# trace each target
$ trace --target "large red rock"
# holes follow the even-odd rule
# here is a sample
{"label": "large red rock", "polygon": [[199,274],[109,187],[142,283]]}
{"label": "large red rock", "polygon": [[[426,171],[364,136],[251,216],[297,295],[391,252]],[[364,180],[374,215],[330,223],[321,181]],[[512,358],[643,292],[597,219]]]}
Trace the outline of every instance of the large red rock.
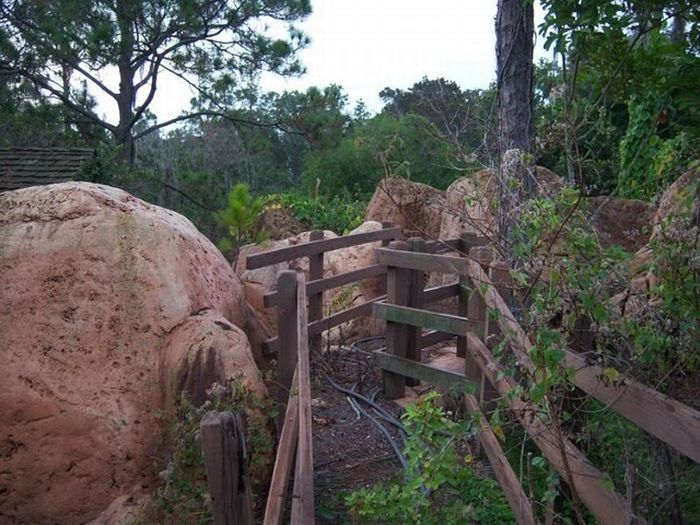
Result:
{"label": "large red rock", "polygon": [[161,441],[161,414],[174,389],[185,389],[198,396],[210,383],[240,374],[258,389],[256,370],[245,336],[233,325],[243,325],[242,286],[221,254],[187,219],[173,212],[147,204],[118,189],[89,183],[67,183],[0,193],[0,357],[4,379],[0,395],[0,523],[83,523],[95,518],[116,499],[138,487],[151,491],[154,483],[153,457]]}
{"label": "large red rock", "polygon": [[437,238],[440,233],[440,226],[445,205],[445,192],[436,189],[428,185],[411,181],[400,177],[388,177],[381,180],[368,206],[365,219],[369,221],[388,221],[405,230],[413,230],[420,231],[425,238]]}
{"label": "large red rock", "polygon": [[[451,184],[446,191],[446,202],[441,217],[441,222],[439,232],[441,239],[448,239],[457,238],[463,233],[475,233],[481,236],[491,238],[495,236],[496,230],[496,219],[493,212],[498,186],[496,178],[491,170],[485,169],[462,177]],[[556,174],[546,168],[538,166],[536,170],[538,192],[542,195],[550,196],[562,189],[564,185],[562,179]]]}
{"label": "large red rock", "polygon": [[592,216],[592,225],[598,236],[599,241],[603,247],[618,246],[629,252],[634,252],[646,245],[652,232],[652,226],[656,208],[650,203],[644,201],[632,199],[604,197],[589,197],[585,203],[588,211]]}

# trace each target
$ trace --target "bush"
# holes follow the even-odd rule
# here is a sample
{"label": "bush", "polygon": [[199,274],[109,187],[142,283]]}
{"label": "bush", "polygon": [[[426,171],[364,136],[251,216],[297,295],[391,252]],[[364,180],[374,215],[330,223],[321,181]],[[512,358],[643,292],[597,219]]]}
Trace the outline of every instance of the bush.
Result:
{"label": "bush", "polygon": [[469,434],[471,424],[461,425],[448,418],[448,414],[439,405],[439,394],[431,392],[415,403],[408,406],[402,419],[408,432],[404,452],[408,465],[403,479],[393,484],[382,483],[370,488],[361,489],[348,495],[346,501],[353,517],[358,523],[377,524],[391,524],[440,525],[470,523],[479,523],[483,525],[514,523],[514,517],[497,482],[491,479],[478,477],[469,463],[473,460],[470,456],[462,457],[458,446]]}
{"label": "bush", "polygon": [[354,197],[348,192],[342,192],[329,198],[314,197],[295,192],[276,195],[270,197],[279,199],[282,205],[290,209],[302,224],[310,229],[330,230],[340,235],[347,233],[363,223],[367,203]]}

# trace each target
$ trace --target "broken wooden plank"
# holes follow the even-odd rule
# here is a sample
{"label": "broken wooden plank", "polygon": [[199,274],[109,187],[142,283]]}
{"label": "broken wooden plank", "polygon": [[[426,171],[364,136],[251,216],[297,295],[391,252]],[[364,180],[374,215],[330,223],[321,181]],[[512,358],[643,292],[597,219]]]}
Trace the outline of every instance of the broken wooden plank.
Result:
{"label": "broken wooden plank", "polygon": [[251,484],[247,474],[247,463],[243,421],[239,414],[228,412],[210,412],[205,415],[200,424],[201,443],[207,475],[207,481],[215,525],[253,525]]}
{"label": "broken wooden plank", "polygon": [[533,525],[537,524],[532,508],[532,504],[525,494],[517,477],[506,457],[487,419],[480,409],[476,397],[467,393],[464,398],[467,410],[476,416],[479,426],[479,439],[487,455],[490,464],[494,470],[494,474],[501,487],[519,525]]}
{"label": "broken wooden plank", "polygon": [[615,525],[629,523],[645,523],[640,517],[635,515],[625,499],[611,488],[611,480],[606,474],[597,469],[579,449],[565,437],[557,435],[551,423],[540,416],[540,412],[532,403],[524,401],[519,397],[508,394],[517,387],[514,380],[505,373],[503,368],[480,339],[469,332],[467,348],[470,354],[478,364],[486,377],[496,389],[501,397],[508,402],[510,408],[517,417],[525,430],[552,466],[557,470],[564,481],[571,485],[576,494],[602,525]]}
{"label": "broken wooden plank", "polygon": [[[661,440],[688,457],[700,464],[700,412],[689,407],[632,379],[624,379],[620,385],[608,384],[604,381],[604,371],[602,367],[587,364],[584,358],[566,348],[565,355],[567,367],[574,367],[573,383],[588,394],[597,399],[653,436]],[[483,285],[478,287],[488,308],[499,310],[498,323],[510,346],[520,361],[532,374],[535,370],[535,366],[530,357],[533,346],[529,338],[521,327],[487,275],[475,261],[467,260],[469,277]]]}

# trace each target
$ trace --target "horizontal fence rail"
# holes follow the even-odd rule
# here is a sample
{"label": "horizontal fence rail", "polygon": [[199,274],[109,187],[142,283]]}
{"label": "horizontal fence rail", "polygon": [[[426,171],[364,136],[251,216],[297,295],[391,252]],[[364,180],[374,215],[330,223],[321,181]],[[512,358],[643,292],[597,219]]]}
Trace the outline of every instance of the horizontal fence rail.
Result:
{"label": "horizontal fence rail", "polygon": [[399,228],[392,227],[370,232],[305,242],[296,245],[253,254],[246,257],[246,269],[255,269],[296,259],[324,253],[330,251],[341,249],[371,242],[394,239],[400,232]]}

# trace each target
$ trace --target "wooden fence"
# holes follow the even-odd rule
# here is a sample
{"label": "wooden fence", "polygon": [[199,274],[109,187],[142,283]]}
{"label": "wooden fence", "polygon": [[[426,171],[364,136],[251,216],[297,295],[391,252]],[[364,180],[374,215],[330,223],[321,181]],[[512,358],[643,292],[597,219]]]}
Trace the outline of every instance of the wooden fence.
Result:
{"label": "wooden fence", "polygon": [[[564,437],[557,421],[546,419],[532,403],[517,396],[518,386],[492,352],[495,342],[504,340],[524,371],[537,372],[529,354],[533,345],[508,307],[509,273],[506,265],[497,261],[484,240],[469,234],[453,240],[427,242],[417,237],[396,241],[399,231],[386,223],[381,231],[323,240],[323,232],[313,232],[309,242],[247,257],[247,268],[252,269],[304,257],[309,257],[309,281],[291,271],[279,274],[277,291],[265,295],[264,306],[278,308],[278,336],[266,342],[267,349],[278,354],[278,398],[287,409],[279,422],[280,438],[264,524],[281,524],[291,471],[296,459],[291,523],[313,523],[313,474],[309,369],[309,350],[319,349],[321,333],[357,317],[371,315],[386,321],[386,350],[375,351],[375,361],[383,370],[385,394],[388,398],[402,398],[406,386],[422,381],[440,386],[477,392],[465,396],[466,409],[479,415],[481,443],[519,523],[536,523],[533,508],[482,411],[495,396],[506,400],[518,421],[562,479],[571,487],[572,493],[602,524],[645,523],[643,518],[635,515],[627,500],[613,490],[608,476],[596,468],[573,443]],[[587,360],[586,356],[570,348],[565,349],[565,365],[573,369],[572,384],[696,462],[700,462],[700,413],[627,377],[615,384],[604,380],[603,369]],[[377,276],[385,276],[386,296],[323,317],[323,291]],[[324,252],[381,240],[383,247],[375,249],[376,262],[367,267],[323,278]],[[455,337],[457,352],[429,364],[421,362],[421,349]],[[454,275],[454,282],[429,288],[424,287],[426,271]],[[457,315],[431,311],[431,304],[451,298],[457,298]],[[457,249],[463,256],[444,255]]]}
{"label": "wooden fence", "polygon": [[[509,376],[489,347],[494,339],[504,338],[522,368],[534,374],[536,368],[530,357],[531,342],[510,310],[503,296],[507,291],[508,270],[504,263],[495,263],[480,239],[466,235],[462,237],[460,249],[468,257],[460,257],[422,252],[420,240],[414,239],[407,244],[394,242],[389,247],[376,249],[378,264],[387,265],[388,285],[386,302],[374,304],[374,315],[387,321],[386,351],[375,351],[378,364],[384,369],[385,394],[394,398],[403,396],[405,384],[418,380],[449,387],[472,383],[478,386],[481,402],[488,398],[488,388],[508,403],[511,410],[542,453],[580,500],[602,524],[644,523],[644,519],[633,512],[627,500],[614,490],[607,475],[596,468],[574,444],[563,436],[558,422],[543,416],[533,404],[517,395],[517,382]],[[588,362],[584,356],[567,347],[565,351],[565,365],[573,370],[572,383],[608,407],[696,462],[700,462],[700,412],[628,378],[614,385],[605,380],[602,368]],[[490,427],[475,396],[466,395],[467,409],[480,415],[482,444],[519,524],[536,523],[531,506]],[[415,283],[424,282],[424,271],[459,275],[457,286],[443,287],[443,297],[449,293],[458,293],[458,316],[430,311],[425,308],[434,290],[414,291]],[[430,335],[430,341],[458,335],[457,355],[434,364],[421,364],[418,350],[427,340],[416,327],[428,328],[442,335]],[[498,315],[488,315],[489,311],[497,311]]]}

